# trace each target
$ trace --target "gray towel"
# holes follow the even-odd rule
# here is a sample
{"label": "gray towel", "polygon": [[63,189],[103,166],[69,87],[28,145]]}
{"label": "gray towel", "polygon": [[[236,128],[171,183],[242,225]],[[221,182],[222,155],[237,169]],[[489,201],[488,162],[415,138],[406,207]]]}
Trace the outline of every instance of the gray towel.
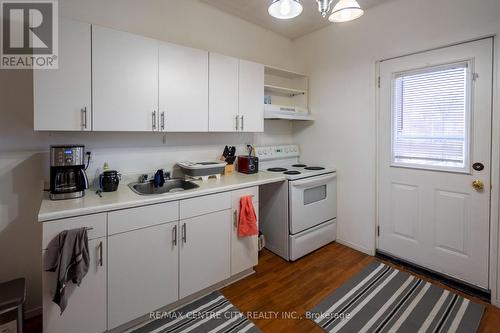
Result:
{"label": "gray towel", "polygon": [[88,271],[90,258],[89,257],[87,229],[85,228],[76,229],[61,231],[48,245],[47,252],[44,258],[44,271],[56,272],[57,278],[57,283],[53,300],[60,308],[62,314],[67,305],[67,296],[65,292],[66,285],[70,281],[79,286],[82,280]]}

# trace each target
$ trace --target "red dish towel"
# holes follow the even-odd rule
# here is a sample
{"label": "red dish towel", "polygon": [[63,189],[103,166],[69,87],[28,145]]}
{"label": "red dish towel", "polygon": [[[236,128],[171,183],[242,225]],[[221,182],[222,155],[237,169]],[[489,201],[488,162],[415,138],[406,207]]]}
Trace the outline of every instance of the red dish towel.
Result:
{"label": "red dish towel", "polygon": [[240,210],[238,228],[238,236],[241,237],[255,236],[258,235],[257,220],[256,214],[253,205],[252,200],[252,196],[244,196],[240,198]]}

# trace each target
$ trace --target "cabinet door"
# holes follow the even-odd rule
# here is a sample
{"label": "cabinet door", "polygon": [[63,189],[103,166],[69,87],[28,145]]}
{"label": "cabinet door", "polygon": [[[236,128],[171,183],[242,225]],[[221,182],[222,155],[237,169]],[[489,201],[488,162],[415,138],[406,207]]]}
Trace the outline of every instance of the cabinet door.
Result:
{"label": "cabinet door", "polygon": [[240,60],[239,65],[239,103],[240,125],[240,130],[247,132],[264,132],[264,66],[261,64]]}
{"label": "cabinet door", "polygon": [[235,58],[230,57],[214,53],[210,53],[209,60],[209,131],[230,132],[240,130],[236,127],[238,112],[238,74],[239,60]]}
{"label": "cabinet door", "polygon": [[155,40],[127,33],[101,27],[93,26],[92,40],[93,108],[94,130],[101,131],[150,131],[158,130],[158,42]]}
{"label": "cabinet door", "polygon": [[180,298],[185,297],[224,280],[230,277],[230,235],[231,209],[196,217],[180,221],[181,234],[180,265]]}
{"label": "cabinet door", "polygon": [[33,70],[34,95],[34,130],[86,131],[91,131],[91,25],[61,18],[59,33],[59,68],[55,70]]}
{"label": "cabinet door", "polygon": [[208,131],[208,52],[167,43],[160,43],[159,50],[159,80],[160,130],[175,132],[185,132],[194,131],[204,132]]}
{"label": "cabinet door", "polygon": [[88,272],[78,287],[72,283],[68,283],[66,292],[68,296],[68,305],[61,316],[59,306],[52,301],[56,284],[56,272],[43,272],[43,332],[58,333],[98,333],[106,331],[107,327],[106,322],[106,257],[106,238],[99,238],[89,241],[90,264]]}
{"label": "cabinet door", "polygon": [[258,187],[252,187],[254,188],[244,189],[232,192],[232,206],[233,218],[231,226],[231,275],[234,275],[258,265],[258,236],[244,237],[238,237],[238,223],[240,211],[240,197],[247,195],[252,195],[254,208],[257,216],[257,224],[259,215],[258,206]]}
{"label": "cabinet door", "polygon": [[114,235],[108,238],[108,320],[109,330],[178,300],[178,258],[177,235],[177,222],[160,225]]}

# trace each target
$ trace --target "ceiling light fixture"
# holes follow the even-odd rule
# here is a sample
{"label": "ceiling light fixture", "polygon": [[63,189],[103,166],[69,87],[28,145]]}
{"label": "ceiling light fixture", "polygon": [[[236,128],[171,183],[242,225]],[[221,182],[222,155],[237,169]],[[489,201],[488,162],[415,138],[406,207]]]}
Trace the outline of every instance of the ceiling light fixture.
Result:
{"label": "ceiling light fixture", "polygon": [[[358,18],[365,13],[356,0],[339,0],[334,7],[328,19],[332,22],[347,22]],[[303,8],[299,0],[273,0],[268,9],[269,14],[274,17],[280,19],[290,19],[298,16],[302,13]],[[333,0],[316,0],[318,6],[318,10],[325,19],[330,10]]]}
{"label": "ceiling light fixture", "polygon": [[330,10],[333,0],[316,0],[318,5],[318,9],[324,19]]}
{"label": "ceiling light fixture", "polygon": [[273,0],[272,4],[269,6],[268,11],[270,15],[276,18],[281,19],[290,19],[296,17],[302,13],[303,8],[299,1],[300,0]]}
{"label": "ceiling light fixture", "polygon": [[356,0],[339,0],[339,2],[335,5],[329,18],[329,21],[334,22],[345,22],[353,20],[360,17],[365,13]]}

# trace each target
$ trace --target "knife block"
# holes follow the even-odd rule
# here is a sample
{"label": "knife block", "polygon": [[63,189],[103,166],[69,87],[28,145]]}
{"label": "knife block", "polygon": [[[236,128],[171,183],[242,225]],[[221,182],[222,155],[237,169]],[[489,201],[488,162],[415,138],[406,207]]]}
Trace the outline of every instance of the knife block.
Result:
{"label": "knife block", "polygon": [[224,171],[224,175],[230,175],[234,173],[235,169],[235,165],[233,164],[229,164],[225,166]]}

